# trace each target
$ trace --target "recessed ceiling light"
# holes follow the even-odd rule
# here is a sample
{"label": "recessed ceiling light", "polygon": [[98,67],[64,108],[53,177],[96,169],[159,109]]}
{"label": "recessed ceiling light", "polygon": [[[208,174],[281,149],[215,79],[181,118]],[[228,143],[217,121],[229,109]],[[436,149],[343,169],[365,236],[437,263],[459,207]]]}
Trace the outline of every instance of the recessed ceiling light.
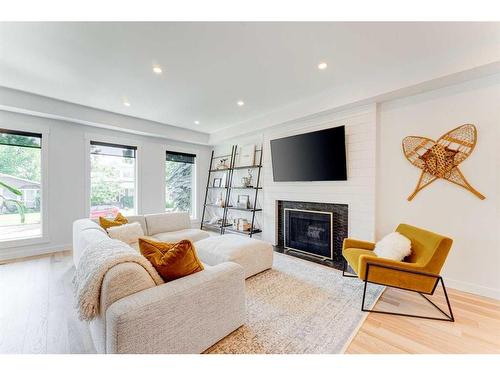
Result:
{"label": "recessed ceiling light", "polygon": [[318,65],[318,69],[323,70],[325,70],[327,67],[328,66],[326,62],[320,62]]}
{"label": "recessed ceiling light", "polygon": [[153,67],[153,72],[157,74],[161,74],[162,73],[162,69],[158,64],[154,64]]}
{"label": "recessed ceiling light", "polygon": [[243,107],[245,103],[243,102],[245,101],[240,100],[237,102],[237,105],[241,107],[242,105]]}
{"label": "recessed ceiling light", "polygon": [[199,125],[200,123],[197,119],[196,121],[195,119],[194,124]]}
{"label": "recessed ceiling light", "polygon": [[123,100],[123,105],[127,107],[130,107],[131,105],[127,98],[124,97]]}

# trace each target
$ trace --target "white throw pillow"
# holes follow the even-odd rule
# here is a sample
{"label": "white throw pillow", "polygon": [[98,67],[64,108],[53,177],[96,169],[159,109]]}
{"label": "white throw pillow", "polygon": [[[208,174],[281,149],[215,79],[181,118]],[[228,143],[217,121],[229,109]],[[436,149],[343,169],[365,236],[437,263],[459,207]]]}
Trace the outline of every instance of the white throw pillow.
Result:
{"label": "white throw pillow", "polygon": [[118,226],[111,227],[107,230],[110,238],[119,240],[124,242],[128,244],[132,244],[138,242],[138,238],[145,235],[139,222],[134,222],[132,223],[126,224]]}
{"label": "white throw pillow", "polygon": [[385,258],[397,261],[401,261],[407,256],[411,254],[411,241],[406,237],[397,232],[394,232],[387,235],[378,242],[376,243],[374,251],[378,257]]}

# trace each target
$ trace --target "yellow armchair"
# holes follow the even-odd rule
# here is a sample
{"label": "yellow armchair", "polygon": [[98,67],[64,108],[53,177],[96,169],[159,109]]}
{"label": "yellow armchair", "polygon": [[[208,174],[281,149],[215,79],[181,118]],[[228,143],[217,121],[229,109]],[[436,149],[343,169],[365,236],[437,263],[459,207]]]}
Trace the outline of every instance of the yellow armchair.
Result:
{"label": "yellow armchair", "polygon": [[[364,301],[367,283],[371,283],[403,289],[420,293],[426,299],[435,307],[445,315],[446,319],[434,318],[432,319],[453,321],[453,315],[443,280],[439,274],[450,250],[453,241],[449,238],[429,231],[406,224],[400,224],[395,230],[411,240],[412,248],[412,254],[400,262],[378,257],[373,251],[375,244],[370,242],[361,241],[349,238],[344,240],[342,252],[345,260],[343,275],[348,277],[345,272],[348,264],[360,279],[365,282],[365,290],[363,294],[362,311],[382,312],[364,309]],[[450,314],[446,313],[424,295],[433,295],[439,282],[441,282]],[[431,317],[418,316],[405,314],[391,313],[397,315],[427,318]]]}

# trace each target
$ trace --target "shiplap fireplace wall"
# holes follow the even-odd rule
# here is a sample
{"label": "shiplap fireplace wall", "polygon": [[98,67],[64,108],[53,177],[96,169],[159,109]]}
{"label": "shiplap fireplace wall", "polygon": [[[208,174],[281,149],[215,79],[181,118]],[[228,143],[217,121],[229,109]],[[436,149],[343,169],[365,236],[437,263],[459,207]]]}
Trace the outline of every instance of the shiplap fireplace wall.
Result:
{"label": "shiplap fireplace wall", "polygon": [[[262,203],[263,211],[262,224],[262,239],[277,244],[277,235],[278,201],[291,201],[348,204],[349,222],[348,228],[349,236],[372,241],[375,237],[375,197],[376,175],[376,105],[368,105],[344,111],[328,111],[268,128],[258,135],[256,133],[231,140],[228,144],[262,143],[264,152],[263,157],[263,198]],[[346,144],[348,181],[313,182],[273,182],[270,146],[271,139],[289,136],[333,127],[346,125]]]}
{"label": "shiplap fireplace wall", "polygon": [[[277,200],[347,204],[349,213],[348,235],[367,240],[373,240],[375,236],[376,139],[376,105],[370,105],[346,111],[319,114],[309,118],[301,119],[274,127],[267,130],[263,133],[264,159],[263,183],[264,191],[264,203],[263,231],[262,238],[273,243],[277,243]],[[348,181],[314,182],[273,182],[270,146],[270,140],[277,138],[329,128],[342,125],[346,125],[346,144]]]}

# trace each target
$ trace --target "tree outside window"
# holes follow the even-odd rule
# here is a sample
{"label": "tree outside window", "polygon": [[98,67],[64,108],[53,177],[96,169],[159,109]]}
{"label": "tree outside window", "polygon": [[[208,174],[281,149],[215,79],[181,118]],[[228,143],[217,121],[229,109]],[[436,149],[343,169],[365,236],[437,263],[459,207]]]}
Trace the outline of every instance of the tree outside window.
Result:
{"label": "tree outside window", "polygon": [[194,204],[193,204],[195,161],[195,155],[172,152],[167,152],[166,167],[166,211],[185,212],[189,212],[192,217]]}
{"label": "tree outside window", "polygon": [[0,239],[9,240],[41,236],[41,158],[42,136],[37,134],[0,129]]}
{"label": "tree outside window", "polygon": [[135,159],[135,147],[114,145],[98,142],[91,142],[91,175],[90,218],[96,218],[100,216],[109,217],[114,217],[120,211],[124,216],[136,214],[135,195],[135,170],[136,166]]}

